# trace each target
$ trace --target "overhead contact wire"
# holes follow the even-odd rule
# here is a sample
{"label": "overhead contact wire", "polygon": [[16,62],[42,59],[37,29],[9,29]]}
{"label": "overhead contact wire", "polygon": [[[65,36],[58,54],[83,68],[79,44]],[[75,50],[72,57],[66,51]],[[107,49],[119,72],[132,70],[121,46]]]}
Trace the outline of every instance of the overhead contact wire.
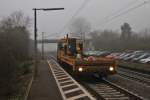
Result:
{"label": "overhead contact wire", "polygon": [[149,1],[144,1],[144,2],[131,8],[130,8],[123,12],[117,15],[112,17],[112,18],[108,20],[104,23],[101,24],[101,26],[115,19],[128,13],[138,8],[139,8],[148,3],[150,3],[150,1],[148,0]]}

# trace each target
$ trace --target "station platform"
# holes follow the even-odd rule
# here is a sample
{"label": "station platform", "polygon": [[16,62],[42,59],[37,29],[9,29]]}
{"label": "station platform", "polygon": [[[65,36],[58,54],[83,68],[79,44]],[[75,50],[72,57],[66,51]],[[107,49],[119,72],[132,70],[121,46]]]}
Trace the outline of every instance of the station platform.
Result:
{"label": "station platform", "polygon": [[30,90],[29,95],[27,99],[28,100],[62,100],[61,94],[60,93],[55,80],[53,76],[51,71],[49,70],[49,66],[46,60],[45,61],[41,61],[38,65],[38,75],[34,81],[33,82]]}

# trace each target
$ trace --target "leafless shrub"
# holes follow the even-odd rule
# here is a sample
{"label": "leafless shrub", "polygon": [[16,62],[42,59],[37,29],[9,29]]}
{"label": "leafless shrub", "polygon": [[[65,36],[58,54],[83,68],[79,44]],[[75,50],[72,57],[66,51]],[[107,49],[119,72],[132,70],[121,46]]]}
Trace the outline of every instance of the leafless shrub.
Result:
{"label": "leafless shrub", "polygon": [[[97,31],[91,32],[91,38],[93,39],[91,39],[93,46],[94,44],[95,49],[111,50],[115,50],[119,51],[128,49],[131,50],[145,50],[149,51],[150,49],[149,42],[150,44],[150,31],[146,30],[147,31],[142,31],[138,33],[135,33],[131,31],[131,26],[128,31],[126,29],[122,28],[123,26],[120,28],[125,30],[124,31],[122,30],[123,31],[121,35],[120,33],[114,31],[108,30],[101,31]],[[128,33],[129,31],[129,35]]]}
{"label": "leafless shrub", "polygon": [[29,55],[28,56],[29,52],[28,50],[29,48],[29,33],[28,29],[27,29],[30,23],[29,22],[29,17],[26,17],[23,13],[19,11],[20,12],[15,12],[10,15],[10,16],[3,19],[0,24],[0,88],[1,88],[0,92],[0,96],[9,95],[13,93],[17,90],[17,86],[19,75],[18,68],[20,64],[28,59]]}

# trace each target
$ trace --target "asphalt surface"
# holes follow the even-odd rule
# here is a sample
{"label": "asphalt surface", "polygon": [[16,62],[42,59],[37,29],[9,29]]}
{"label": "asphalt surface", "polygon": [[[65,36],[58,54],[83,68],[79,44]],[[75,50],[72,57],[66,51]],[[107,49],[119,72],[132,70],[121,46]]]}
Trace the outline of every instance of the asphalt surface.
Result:
{"label": "asphalt surface", "polygon": [[28,100],[62,100],[62,99],[61,95],[57,86],[54,78],[49,68],[49,66],[47,62],[46,61],[42,61],[39,65],[38,63],[38,75],[36,79],[34,80],[32,85],[31,88],[28,98]]}

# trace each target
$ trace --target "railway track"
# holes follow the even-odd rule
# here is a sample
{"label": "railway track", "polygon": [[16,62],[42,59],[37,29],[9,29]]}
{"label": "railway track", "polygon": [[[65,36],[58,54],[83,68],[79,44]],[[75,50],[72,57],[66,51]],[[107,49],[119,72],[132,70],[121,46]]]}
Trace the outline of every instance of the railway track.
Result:
{"label": "railway track", "polygon": [[[83,82],[79,81],[79,83],[81,83],[84,88],[83,89],[85,93],[86,94],[86,93],[89,95],[83,95],[83,97],[81,94],[83,93],[84,94],[80,89],[75,87],[71,88],[68,90],[64,90],[63,88],[69,87],[75,85],[78,87],[80,87],[81,86],[77,83],[76,85],[76,81],[75,83],[72,83],[74,79],[68,80],[68,76],[69,76],[70,79],[70,75],[61,68],[57,63],[55,57],[51,57],[54,59],[50,61],[48,61],[49,65],[50,63],[52,64],[51,69],[52,71],[58,86],[64,99],[65,100],[67,99],[69,100],[73,100],[77,97],[80,97],[77,99],[81,100],[79,99],[83,100],[81,99],[86,100],[94,100],[92,99],[101,100],[143,100],[145,99],[141,97],[121,87],[105,79],[99,80],[100,81],[90,82]],[[88,94],[89,92],[92,94],[93,94],[92,97]],[[68,94],[72,94],[70,95],[72,96],[74,95],[75,97],[70,97],[69,96]],[[60,81],[63,80],[64,82]],[[71,99],[68,99],[68,96],[69,98]],[[85,89],[86,87],[86,90],[84,90]],[[66,73],[67,75],[65,75]],[[65,80],[66,78],[67,80]],[[55,67],[52,67],[53,66]]]}
{"label": "railway track", "polygon": [[87,83],[82,83],[87,89],[93,93],[95,93],[95,95],[98,99],[99,100],[143,100],[145,99],[141,97],[131,92],[130,92],[127,90],[109,81],[105,79],[103,79],[99,82],[91,83],[89,83],[85,82]]}
{"label": "railway track", "polygon": [[147,86],[148,87],[150,87],[150,75],[137,72],[125,69],[122,68],[118,68],[118,75],[119,75],[126,78],[137,81]]}

